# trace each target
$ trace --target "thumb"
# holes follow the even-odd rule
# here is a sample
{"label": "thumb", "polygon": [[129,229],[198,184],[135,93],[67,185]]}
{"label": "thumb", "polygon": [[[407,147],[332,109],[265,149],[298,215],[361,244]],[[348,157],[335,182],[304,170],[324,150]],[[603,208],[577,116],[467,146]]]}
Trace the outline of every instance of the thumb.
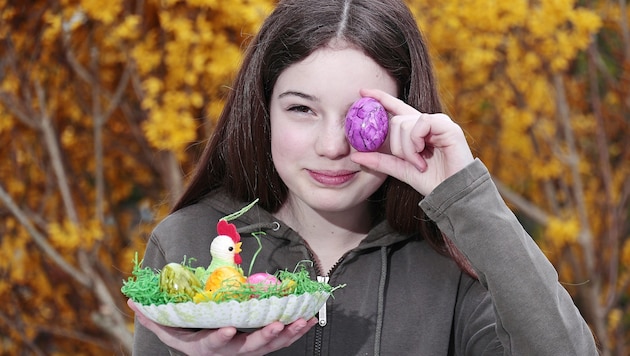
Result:
{"label": "thumb", "polygon": [[352,161],[368,169],[386,174],[408,184],[419,193],[427,196],[435,186],[431,186],[431,179],[426,179],[428,178],[425,172],[421,171],[409,162],[395,156],[376,152],[353,152],[350,157]]}
{"label": "thumb", "polygon": [[410,173],[419,171],[412,164],[402,159],[392,155],[376,152],[353,152],[350,157],[352,161],[363,166],[363,167],[392,176],[402,181],[409,183]]}

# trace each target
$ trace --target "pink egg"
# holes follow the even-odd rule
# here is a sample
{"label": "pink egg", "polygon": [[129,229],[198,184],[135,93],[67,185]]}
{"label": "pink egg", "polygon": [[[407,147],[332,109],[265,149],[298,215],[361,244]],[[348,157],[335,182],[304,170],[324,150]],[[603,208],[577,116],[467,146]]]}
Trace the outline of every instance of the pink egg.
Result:
{"label": "pink egg", "polygon": [[346,116],[345,127],[346,136],[349,142],[356,150],[366,152],[378,150],[382,145],[387,137],[388,129],[388,117],[387,112],[380,102],[373,98],[367,97],[363,97],[355,102],[350,108]]}
{"label": "pink egg", "polygon": [[274,276],[270,274],[263,272],[259,273],[257,273],[253,274],[248,277],[247,278],[247,283],[252,284],[274,285],[280,284],[280,281]]}

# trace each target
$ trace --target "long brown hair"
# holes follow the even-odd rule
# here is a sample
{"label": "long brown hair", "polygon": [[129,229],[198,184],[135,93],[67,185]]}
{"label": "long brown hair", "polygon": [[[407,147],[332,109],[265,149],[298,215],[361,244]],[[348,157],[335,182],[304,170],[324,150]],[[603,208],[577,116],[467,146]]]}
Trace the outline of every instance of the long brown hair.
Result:
{"label": "long brown hair", "polygon": [[[233,197],[241,201],[252,201],[257,198],[261,207],[271,212],[277,211],[285,201],[288,189],[276,172],[272,161],[269,110],[270,97],[277,78],[284,69],[302,60],[334,39],[341,39],[361,49],[389,73],[397,81],[400,99],[422,112],[434,113],[442,110],[426,45],[415,21],[407,6],[400,0],[281,0],[249,45],[213,135],[205,148],[196,170],[184,194],[174,207],[175,211],[196,202],[212,190],[222,187]],[[434,223],[428,220],[418,204],[423,197],[408,185],[390,177],[372,198],[376,220],[386,219],[393,228],[402,233],[420,233],[436,250],[460,260],[461,255],[448,246]]]}

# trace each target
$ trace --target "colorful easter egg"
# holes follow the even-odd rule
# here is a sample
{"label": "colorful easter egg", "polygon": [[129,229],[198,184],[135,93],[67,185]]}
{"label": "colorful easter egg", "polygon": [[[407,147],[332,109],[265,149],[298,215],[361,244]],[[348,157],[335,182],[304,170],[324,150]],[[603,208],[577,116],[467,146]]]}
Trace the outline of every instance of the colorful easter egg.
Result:
{"label": "colorful easter egg", "polygon": [[346,136],[349,142],[356,150],[366,152],[375,151],[379,149],[386,139],[388,131],[388,117],[387,112],[380,102],[373,98],[367,97],[363,97],[355,102],[350,108],[346,116],[345,127]]}

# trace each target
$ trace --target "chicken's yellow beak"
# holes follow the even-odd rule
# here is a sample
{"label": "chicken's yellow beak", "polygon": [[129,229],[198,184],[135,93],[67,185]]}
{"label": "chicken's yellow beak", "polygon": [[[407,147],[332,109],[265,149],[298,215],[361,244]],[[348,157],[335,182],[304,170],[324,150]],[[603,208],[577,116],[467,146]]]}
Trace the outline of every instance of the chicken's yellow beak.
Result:
{"label": "chicken's yellow beak", "polygon": [[239,242],[235,244],[235,252],[236,254],[241,252],[242,250],[241,248],[242,242]]}

